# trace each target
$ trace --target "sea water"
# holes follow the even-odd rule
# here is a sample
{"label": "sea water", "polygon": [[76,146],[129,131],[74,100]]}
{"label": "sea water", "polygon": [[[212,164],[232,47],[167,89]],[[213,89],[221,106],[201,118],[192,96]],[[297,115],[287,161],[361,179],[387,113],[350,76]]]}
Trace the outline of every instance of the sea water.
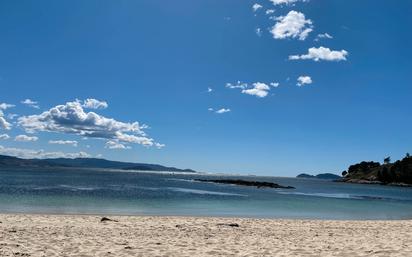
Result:
{"label": "sea water", "polygon": [[[0,171],[0,213],[38,213],[73,214],[162,215],[205,216],[218,216],[272,218],[349,219],[412,219],[412,188],[339,183],[325,180],[272,177],[191,174],[152,173],[148,172],[121,172],[117,171],[72,169],[74,170],[29,170]],[[209,179],[239,179],[274,182],[282,185],[295,187],[297,189],[282,189],[260,188],[194,181],[196,178]]]}

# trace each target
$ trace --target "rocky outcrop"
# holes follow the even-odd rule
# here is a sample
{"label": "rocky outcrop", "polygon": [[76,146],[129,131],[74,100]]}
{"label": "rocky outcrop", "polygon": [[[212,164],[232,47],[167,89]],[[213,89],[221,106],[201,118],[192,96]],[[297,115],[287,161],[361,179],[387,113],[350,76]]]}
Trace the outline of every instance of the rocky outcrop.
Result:
{"label": "rocky outcrop", "polygon": [[294,189],[294,187],[288,186],[284,186],[271,182],[252,181],[240,180],[223,179],[219,180],[199,179],[195,179],[195,181],[206,182],[217,183],[224,184],[228,184],[244,186],[250,186],[260,188],[273,188],[290,189]]}

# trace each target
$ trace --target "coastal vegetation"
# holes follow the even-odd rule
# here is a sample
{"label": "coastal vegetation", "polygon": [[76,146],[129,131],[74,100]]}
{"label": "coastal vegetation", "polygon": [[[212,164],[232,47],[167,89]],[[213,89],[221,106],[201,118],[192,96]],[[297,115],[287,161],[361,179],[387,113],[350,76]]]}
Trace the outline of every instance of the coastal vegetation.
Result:
{"label": "coastal vegetation", "polygon": [[383,164],[376,162],[370,161],[368,162],[364,161],[360,163],[356,164],[350,166],[347,171],[343,171],[342,174],[343,178],[341,180],[342,182],[359,183],[383,184],[396,185],[412,185],[412,158],[408,152],[403,159],[395,161],[392,164],[390,156],[385,158]]}

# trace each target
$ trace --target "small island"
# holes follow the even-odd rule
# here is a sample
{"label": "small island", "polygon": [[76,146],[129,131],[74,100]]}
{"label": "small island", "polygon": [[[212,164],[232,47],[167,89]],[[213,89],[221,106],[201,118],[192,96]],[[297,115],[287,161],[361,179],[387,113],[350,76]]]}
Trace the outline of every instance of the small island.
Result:
{"label": "small island", "polygon": [[214,180],[214,179],[208,180],[210,179],[195,179],[195,181],[204,182],[216,183],[223,184],[230,184],[234,185],[247,186],[261,188],[268,188],[287,189],[294,189],[294,187],[290,186],[285,186],[270,182],[250,181],[234,179],[233,180],[229,179]]}
{"label": "small island", "polygon": [[376,162],[370,161],[368,162],[366,161],[350,166],[347,171],[343,171],[342,174],[343,178],[337,181],[342,182],[352,183],[371,184],[377,184],[399,186],[412,186],[412,158],[408,152],[402,160],[398,160],[393,163],[392,164],[390,156],[385,158],[383,164]]}
{"label": "small island", "polygon": [[341,179],[342,177],[338,175],[330,173],[324,173],[316,175],[312,175],[304,173],[297,175],[297,178],[314,179],[332,180],[334,180]]}

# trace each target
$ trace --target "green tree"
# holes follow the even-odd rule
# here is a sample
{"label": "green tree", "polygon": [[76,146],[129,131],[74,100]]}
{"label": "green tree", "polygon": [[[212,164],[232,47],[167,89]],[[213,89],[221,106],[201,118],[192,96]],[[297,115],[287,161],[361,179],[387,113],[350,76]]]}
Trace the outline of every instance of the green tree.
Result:
{"label": "green tree", "polygon": [[384,159],[384,164],[389,164],[391,162],[391,158],[389,156]]}
{"label": "green tree", "polygon": [[342,177],[345,177],[348,173],[346,170],[342,172]]}

